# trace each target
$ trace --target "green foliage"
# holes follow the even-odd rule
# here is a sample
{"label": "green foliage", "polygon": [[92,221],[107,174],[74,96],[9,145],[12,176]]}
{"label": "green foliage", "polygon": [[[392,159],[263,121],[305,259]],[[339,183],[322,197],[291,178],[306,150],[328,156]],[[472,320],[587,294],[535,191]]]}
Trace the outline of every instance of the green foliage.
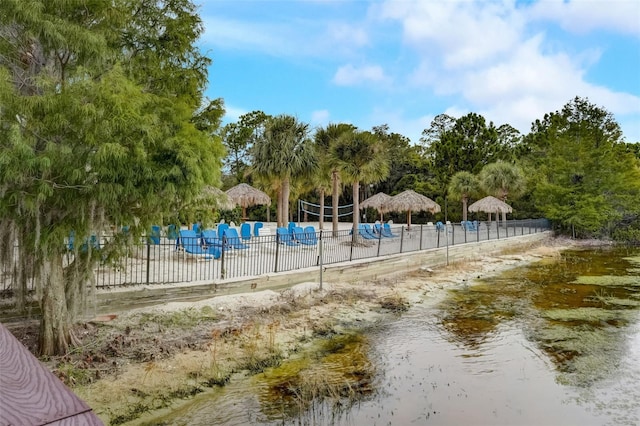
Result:
{"label": "green foliage", "polygon": [[640,207],[637,202],[640,192],[640,169],[636,158],[621,141],[622,135],[619,126],[610,113],[580,98],[576,98],[565,106],[561,111],[545,115],[544,120],[534,123],[534,131],[525,139],[526,159],[539,173],[534,193],[534,199],[537,206],[559,229],[579,237],[606,237],[623,223],[626,217],[638,217]]}
{"label": "green foliage", "polygon": [[480,188],[480,184],[477,177],[471,173],[466,171],[462,171],[456,173],[452,178],[448,188],[448,192],[451,198],[461,200],[463,208],[462,211],[462,220],[467,221],[467,205],[469,198],[479,193]]}
{"label": "green foliage", "polygon": [[476,175],[486,164],[511,157],[510,148],[518,139],[517,131],[510,126],[500,126],[500,133],[492,123],[486,124],[484,117],[474,113],[470,113],[454,121],[451,117],[445,115],[437,116],[431,124],[431,128],[424,131],[422,140],[426,145],[426,154],[429,161],[429,168],[433,174],[440,193],[445,194],[451,177],[457,172],[467,171]]}
{"label": "green foliage", "polygon": [[203,185],[218,183],[223,148],[217,133],[223,111],[222,100],[216,100],[200,110],[209,60],[200,54],[195,43],[203,28],[194,6],[189,0],[118,0],[114,2],[48,1],[4,1],[0,18],[0,144],[3,154],[0,159],[0,239],[17,240],[29,276],[35,277],[42,296],[43,321],[47,328],[46,339],[54,339],[58,346],[48,345],[45,351],[65,351],[68,340],[66,324],[73,319],[64,305],[75,306],[74,299],[87,293],[80,290],[91,278],[95,262],[119,252],[117,245],[126,242],[117,238],[98,253],[75,253],[75,261],[58,276],[55,271],[66,251],[64,240],[73,230],[77,242],[115,226],[128,225],[131,236],[138,236],[163,218],[173,216],[199,194]]}
{"label": "green foliage", "polygon": [[[343,133],[337,141],[330,146],[329,153],[329,161],[333,168],[339,171],[342,181],[352,184],[353,203],[354,212],[359,212],[359,183],[377,183],[388,176],[390,167],[387,148],[375,134],[365,131],[351,131]],[[357,228],[359,215],[355,214],[353,220],[355,229]]]}
{"label": "green foliage", "polygon": [[480,185],[486,193],[493,195],[505,202],[509,196],[516,198],[524,192],[526,187],[526,181],[522,171],[518,166],[501,161],[486,165],[481,171],[479,177]]}
{"label": "green foliage", "polygon": [[280,115],[267,119],[263,135],[256,141],[252,148],[252,171],[257,177],[276,185],[278,196],[278,224],[282,225],[288,221],[289,215],[289,197],[291,180],[311,176],[318,166],[317,160],[312,142],[308,137],[308,124],[299,122],[295,117],[287,115]]}

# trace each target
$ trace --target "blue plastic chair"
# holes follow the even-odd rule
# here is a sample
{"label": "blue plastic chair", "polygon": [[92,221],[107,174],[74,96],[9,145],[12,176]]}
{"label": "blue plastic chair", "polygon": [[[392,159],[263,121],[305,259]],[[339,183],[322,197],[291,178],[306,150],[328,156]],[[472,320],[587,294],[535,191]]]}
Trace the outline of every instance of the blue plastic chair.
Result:
{"label": "blue plastic chair", "polygon": [[222,240],[218,236],[215,230],[209,229],[203,229],[201,235],[202,241],[206,247],[211,248],[209,247],[214,247],[220,249],[226,249],[230,246],[223,247]]}
{"label": "blue plastic chair", "polygon": [[242,239],[246,241],[250,240],[251,238],[251,224],[245,222],[241,224],[240,229],[240,234]]}
{"label": "blue plastic chair", "polygon": [[370,224],[366,223],[365,223],[363,224],[362,224],[366,232],[372,237],[376,239],[380,239],[380,235],[376,233],[374,229],[372,228]]}
{"label": "blue plastic chair", "polygon": [[248,249],[249,245],[242,243],[239,235],[236,229],[229,227],[224,232],[224,236],[223,241],[226,241],[227,244],[234,249]]}
{"label": "blue plastic chair", "polygon": [[167,229],[167,238],[173,240],[175,240],[179,238],[179,235],[178,230],[176,225],[172,224],[170,224]]}
{"label": "blue plastic chair", "polygon": [[365,224],[360,223],[359,225],[358,223],[358,233],[362,238],[367,239],[377,239],[377,237],[373,235],[368,231],[364,225]]}
{"label": "blue plastic chair", "polygon": [[317,234],[315,228],[312,226],[308,226],[304,228],[305,238],[307,242],[306,244],[309,245],[317,245],[318,237],[317,239]]}
{"label": "blue plastic chair", "polygon": [[395,238],[399,236],[399,235],[393,233],[389,224],[390,223],[384,223],[382,227],[382,235],[389,238]]}
{"label": "blue plastic chair", "polygon": [[437,222],[436,223],[436,229],[439,231],[444,231],[445,229],[445,227],[443,223],[439,221]]}
{"label": "blue plastic chair", "polygon": [[297,243],[295,242],[293,237],[288,228],[282,227],[278,227],[276,230],[276,237],[277,241],[279,244],[283,244],[287,246],[297,246]]}
{"label": "blue plastic chair", "polygon": [[254,231],[254,236],[258,237],[259,235],[259,230],[264,227],[262,222],[256,222],[255,224],[254,222],[254,226],[253,233]]}
{"label": "blue plastic chair", "polygon": [[155,245],[159,245],[160,243],[161,231],[161,227],[157,225],[152,225],[149,237],[149,242]]}
{"label": "blue plastic chair", "polygon": [[201,242],[201,237],[197,235],[195,231],[191,230],[180,230],[180,245],[184,250],[188,254],[201,258],[205,260],[210,260],[214,258],[214,255],[207,250],[203,249]]}
{"label": "blue plastic chair", "polygon": [[224,223],[220,223],[217,227],[218,237],[221,238],[224,236],[224,232],[228,229],[229,229],[229,224]]}

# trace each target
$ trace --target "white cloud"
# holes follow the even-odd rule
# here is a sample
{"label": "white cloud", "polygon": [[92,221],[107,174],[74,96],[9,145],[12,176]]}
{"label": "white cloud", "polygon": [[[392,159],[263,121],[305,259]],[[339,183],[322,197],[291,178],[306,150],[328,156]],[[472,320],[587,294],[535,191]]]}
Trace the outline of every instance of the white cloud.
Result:
{"label": "white cloud", "polygon": [[314,126],[324,126],[329,123],[330,113],[328,110],[324,109],[322,110],[316,110],[311,113],[311,125]]}
{"label": "white cloud", "polygon": [[618,33],[626,33],[640,37],[640,2],[633,0],[581,1],[575,0],[570,1],[558,0],[544,0],[532,5],[529,12],[532,18],[555,21],[559,23],[561,27],[567,31],[579,34],[584,34],[597,29],[603,29]]}
{"label": "white cloud", "polygon": [[472,65],[489,60],[498,54],[509,51],[517,44],[524,22],[522,16],[510,1],[498,2],[443,1],[397,0],[388,0],[381,9],[381,17],[401,21],[406,42],[424,54],[437,54],[442,56],[442,63],[445,68],[454,68]]}
{"label": "white cloud", "polygon": [[225,105],[225,111],[224,120],[227,122],[237,122],[240,116],[246,114],[248,111],[244,109],[236,107],[229,105]]}
{"label": "white cloud", "polygon": [[355,47],[360,47],[369,44],[369,35],[365,29],[346,22],[332,22],[327,25],[327,33],[328,37],[335,46],[338,46],[346,44]]}
{"label": "white cloud", "polygon": [[[517,6],[511,0],[482,2],[452,1],[387,0],[378,10],[383,19],[396,20],[403,28],[405,42],[417,55],[417,66],[408,73],[408,80],[414,87],[430,89],[436,96],[447,96],[455,106],[450,109],[455,112],[469,110],[478,112],[496,124],[509,123],[523,132],[529,131],[531,122],[549,112],[557,110],[576,96],[588,97],[590,101],[602,106],[616,115],[638,117],[640,113],[640,98],[634,95],[617,92],[586,80],[587,70],[601,59],[602,52],[592,48],[577,52],[563,51],[557,39],[548,40],[544,33],[535,34],[529,25],[533,19],[552,18],[580,23],[585,19],[587,28],[621,25],[621,31],[628,31],[632,20],[636,29],[640,28],[638,21],[640,2],[540,2],[530,6]],[[598,11],[610,4],[615,11],[602,11],[600,18],[587,5],[597,4]],[[448,113],[457,117],[466,113]],[[550,9],[542,13],[547,4]],[[626,14],[636,18],[622,17]]]}
{"label": "white cloud", "polygon": [[333,78],[333,83],[340,86],[351,86],[369,83],[383,83],[389,80],[385,73],[381,66],[377,65],[367,65],[360,67],[356,67],[350,64],[348,64],[338,68]]}

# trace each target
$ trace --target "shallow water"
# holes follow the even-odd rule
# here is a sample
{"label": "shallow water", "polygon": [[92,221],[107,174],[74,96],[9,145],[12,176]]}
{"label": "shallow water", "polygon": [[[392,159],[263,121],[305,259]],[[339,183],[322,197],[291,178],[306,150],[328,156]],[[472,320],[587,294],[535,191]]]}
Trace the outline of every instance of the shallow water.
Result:
{"label": "shallow water", "polygon": [[[558,262],[544,261],[529,267],[516,269],[485,282],[452,290],[449,296],[435,306],[429,303],[416,305],[395,320],[359,336],[343,336],[333,341],[323,342],[306,356],[260,375],[199,396],[179,410],[152,423],[200,425],[221,424],[407,425],[418,424],[451,425],[632,425],[640,423],[640,327],[638,304],[640,291],[640,249],[567,251]],[[311,389],[324,389],[325,398],[316,397]]]}

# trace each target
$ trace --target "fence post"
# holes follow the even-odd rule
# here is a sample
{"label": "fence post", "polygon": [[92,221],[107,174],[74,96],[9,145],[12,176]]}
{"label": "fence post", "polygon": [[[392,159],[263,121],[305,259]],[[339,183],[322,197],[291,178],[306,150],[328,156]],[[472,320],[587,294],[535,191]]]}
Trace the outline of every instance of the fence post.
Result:
{"label": "fence post", "polygon": [[349,261],[352,261],[353,259],[353,251],[356,239],[356,233],[357,231],[352,227],[351,233],[352,237],[352,240],[350,248],[350,256]]}
{"label": "fence post", "polygon": [[147,247],[147,251],[146,270],[146,284],[149,284],[150,264],[150,243],[148,237],[146,243]]}
{"label": "fence post", "polygon": [[276,249],[274,265],[274,272],[277,273],[278,271],[279,247],[280,249],[279,236],[276,228],[276,233],[275,238],[274,240],[276,245]]}
{"label": "fence post", "polygon": [[403,251],[403,247],[404,231],[404,226],[402,226],[401,228],[401,232],[400,249],[400,253],[404,252]]}
{"label": "fence post", "polygon": [[319,288],[321,292],[323,289],[323,247],[322,228],[319,232],[319,244],[318,248],[319,252],[319,262],[318,260],[320,270],[319,273],[319,282],[320,280]]}
{"label": "fence post", "polygon": [[[381,256],[380,255],[380,251],[382,235],[382,224],[381,226],[378,233],[378,242],[377,253],[377,257]],[[375,229],[375,225],[374,228],[372,229]]]}
{"label": "fence post", "polygon": [[439,248],[440,247],[439,243],[440,245],[440,229],[436,228],[437,232],[437,247],[435,248]]}
{"label": "fence post", "polygon": [[497,239],[500,239],[499,231],[500,225],[499,220],[496,220],[496,225],[497,235]]}
{"label": "fence post", "polygon": [[420,227],[420,237],[419,250],[422,250],[423,233],[423,224],[421,224]]}
{"label": "fence post", "polygon": [[223,232],[222,240],[221,255],[221,271],[220,273],[221,279],[225,279],[226,274],[225,271],[225,259],[226,237]]}

